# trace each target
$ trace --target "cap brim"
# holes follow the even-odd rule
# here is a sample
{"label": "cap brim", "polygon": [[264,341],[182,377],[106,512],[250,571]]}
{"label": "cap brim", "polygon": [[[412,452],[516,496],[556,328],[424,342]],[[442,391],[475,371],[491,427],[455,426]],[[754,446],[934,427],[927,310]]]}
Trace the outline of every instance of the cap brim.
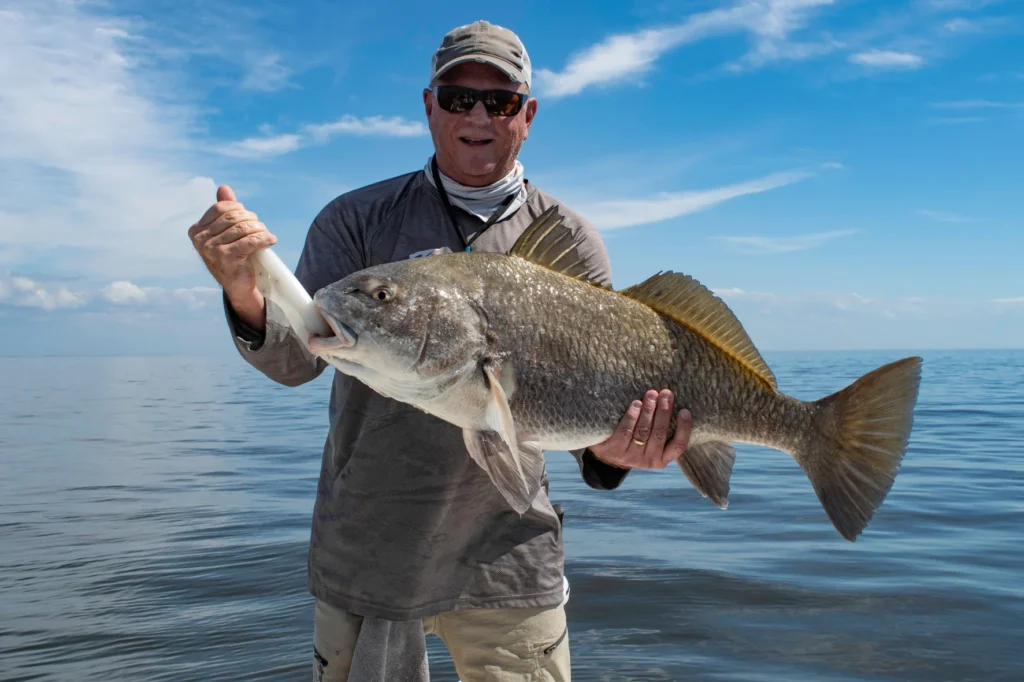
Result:
{"label": "cap brim", "polygon": [[484,63],[493,66],[501,71],[509,77],[512,81],[519,83],[526,83],[525,75],[522,71],[516,68],[508,62],[498,58],[487,55],[476,55],[472,54],[458,57],[449,62],[436,72],[433,77],[436,79],[455,66],[465,63],[471,62]]}

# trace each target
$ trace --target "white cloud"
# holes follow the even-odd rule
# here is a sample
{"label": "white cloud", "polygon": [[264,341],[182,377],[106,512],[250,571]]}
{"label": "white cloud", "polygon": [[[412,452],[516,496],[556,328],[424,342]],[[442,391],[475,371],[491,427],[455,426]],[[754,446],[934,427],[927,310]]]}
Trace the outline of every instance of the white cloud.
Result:
{"label": "white cloud", "polygon": [[101,287],[71,289],[65,283],[58,281],[46,281],[21,275],[0,273],[0,305],[36,308],[48,311],[108,305],[121,308],[128,307],[163,307],[186,308],[192,310],[219,303],[220,288],[210,287],[165,288],[159,287],[141,287],[127,280],[118,280]]}
{"label": "white cloud", "polygon": [[1000,3],[1004,0],[919,0],[919,4],[930,10],[939,12],[952,11],[968,11],[981,9],[987,6]]}
{"label": "white cloud", "polygon": [[941,125],[960,125],[981,123],[987,121],[987,118],[975,116],[970,116],[968,117],[953,117],[931,118],[926,121],[930,124]]}
{"label": "white cloud", "polygon": [[848,61],[864,66],[876,68],[901,68],[916,69],[924,64],[924,58],[919,55],[907,52],[901,52],[885,50],[871,50],[852,54]]}
{"label": "white cloud", "polygon": [[561,72],[540,68],[535,71],[537,90],[546,97],[559,97],[578,94],[588,87],[620,83],[648,72],[661,56],[681,46],[713,36],[741,33],[750,34],[755,45],[742,60],[755,67],[776,59],[805,59],[827,51],[835,46],[825,43],[790,44],[788,40],[791,34],[805,27],[808,22],[811,11],[819,7],[833,4],[833,0],[746,0],[727,8],[720,8],[692,15],[679,24],[614,35],[575,54]]}
{"label": "white cloud", "polygon": [[986,100],[961,100],[957,101],[934,102],[931,106],[935,108],[964,110],[962,109],[1019,109],[1024,108],[1024,102],[1010,102]]}
{"label": "white cloud", "polygon": [[129,281],[114,281],[99,291],[96,296],[116,306],[184,306],[190,309],[201,308],[215,302],[221,291],[218,287],[197,287],[181,288],[141,287]]}
{"label": "white cloud", "polygon": [[1008,305],[1024,304],[1024,297],[1014,297],[1010,298],[1001,298],[991,299],[993,303],[1001,305]]}
{"label": "white cloud", "polygon": [[0,252],[52,263],[52,267],[101,276],[180,273],[197,265],[184,231],[212,202],[216,188],[212,180],[187,172],[183,157],[188,147],[194,111],[178,98],[173,76],[156,68],[149,53],[143,56],[133,51],[148,48],[128,21],[87,14],[78,3],[41,0],[11,9],[0,9],[0,44],[4,45],[4,58],[0,62],[0,177],[8,189],[0,195]]}
{"label": "white cloud", "polygon": [[280,155],[297,150],[301,146],[302,138],[297,134],[282,134],[277,136],[254,137],[248,138],[221,146],[219,151],[226,155],[239,158],[256,158]]}
{"label": "white cloud", "polygon": [[408,137],[424,135],[429,131],[422,122],[408,120],[398,116],[389,117],[375,116],[360,118],[348,114],[335,121],[322,124],[310,124],[303,126],[300,133],[293,133],[273,135],[264,127],[264,137],[252,137],[222,145],[219,149],[220,153],[237,158],[258,158],[282,155],[313,144],[322,144],[339,135],[379,136],[384,137]]}
{"label": "white cloud", "polygon": [[429,130],[421,121],[410,121],[397,116],[386,118],[382,116],[369,116],[361,119],[350,115],[345,115],[336,121],[323,124],[312,124],[305,126],[305,131],[318,140],[325,140],[339,134],[370,135],[405,137],[425,135]]}
{"label": "white cloud", "polygon": [[957,223],[973,223],[980,222],[980,219],[968,216],[965,216],[947,212],[930,210],[920,210],[916,212],[921,215],[940,222]]}
{"label": "white cloud", "polygon": [[280,63],[282,57],[276,53],[266,53],[251,58],[248,70],[241,84],[243,89],[267,92],[273,92],[288,86],[291,70]]}
{"label": "white cloud", "polygon": [[80,307],[85,303],[86,299],[81,293],[71,291],[65,285],[58,283],[45,285],[27,277],[7,274],[9,275],[0,275],[0,304],[12,305],[22,307],[38,308],[49,311],[53,310]]}
{"label": "white cloud", "polygon": [[781,314],[799,316],[806,322],[813,322],[814,318],[828,317],[850,321],[866,317],[900,320],[943,319],[966,313],[977,307],[977,302],[955,302],[915,296],[908,296],[884,298],[863,296],[854,292],[810,292],[791,294],[781,294],[757,291],[748,291],[737,288],[715,288],[711,290],[737,311],[747,315],[777,315]]}
{"label": "white cloud", "polygon": [[809,178],[813,175],[807,172],[793,171],[773,174],[754,180],[705,190],[658,194],[651,197],[587,202],[581,200],[579,210],[600,230],[610,230],[652,223],[705,210],[724,202],[743,196],[760,193],[783,187]]}
{"label": "white cloud", "polygon": [[948,31],[954,33],[980,32],[981,26],[976,22],[963,18],[955,18],[944,23],[943,27]]}
{"label": "white cloud", "polygon": [[784,237],[744,236],[717,236],[712,238],[728,243],[747,253],[775,254],[792,252],[810,249],[837,238],[854,234],[855,230],[845,230]]}
{"label": "white cloud", "polygon": [[101,291],[101,295],[110,302],[116,304],[136,303],[145,301],[146,297],[146,293],[138,286],[128,281],[116,281],[107,286]]}

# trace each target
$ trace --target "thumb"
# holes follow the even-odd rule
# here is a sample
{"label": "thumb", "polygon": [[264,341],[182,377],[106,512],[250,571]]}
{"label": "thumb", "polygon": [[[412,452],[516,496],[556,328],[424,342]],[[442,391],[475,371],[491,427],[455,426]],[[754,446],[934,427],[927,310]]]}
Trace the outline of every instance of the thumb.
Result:
{"label": "thumb", "polygon": [[218,188],[217,193],[217,201],[238,201],[233,191],[228,185],[223,185]]}

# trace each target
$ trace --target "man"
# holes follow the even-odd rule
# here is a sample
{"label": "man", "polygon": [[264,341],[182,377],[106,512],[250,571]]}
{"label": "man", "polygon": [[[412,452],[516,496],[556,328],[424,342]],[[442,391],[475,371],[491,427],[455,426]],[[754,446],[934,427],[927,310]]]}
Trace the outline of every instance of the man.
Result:
{"label": "man", "polygon": [[[330,421],[313,514],[307,584],[315,599],[314,636],[317,680],[346,680],[362,626],[370,619],[409,623],[444,639],[463,682],[503,679],[570,679],[560,516],[549,500],[547,479],[533,507],[522,517],[513,512],[464,448],[460,429],[410,407],[382,397],[352,378],[335,372],[329,411]],[[535,116],[538,102],[530,96],[531,65],[522,43],[512,31],[481,21],[449,31],[433,58],[430,84],[422,96],[435,151],[425,168],[346,193],[328,204],[312,222],[295,274],[310,293],[351,273],[375,264],[432,254],[438,249],[507,252],[529,224],[556,200],[524,179],[518,154]],[[226,316],[241,357],[272,379],[292,387],[313,380],[327,367],[292,336],[279,309],[259,294],[248,258],[253,251],[277,243],[271,232],[237,201],[229,187],[220,187],[217,201],[189,231],[195,247],[223,289]],[[586,484],[601,491],[618,487],[630,468],[663,468],[683,453],[691,426],[688,412],[679,411],[675,438],[666,443],[672,412],[672,394],[653,390],[629,407],[615,434],[606,442],[575,453]],[[562,204],[565,222],[582,241],[581,249],[592,275],[610,285],[610,263],[597,231],[584,219]]]}

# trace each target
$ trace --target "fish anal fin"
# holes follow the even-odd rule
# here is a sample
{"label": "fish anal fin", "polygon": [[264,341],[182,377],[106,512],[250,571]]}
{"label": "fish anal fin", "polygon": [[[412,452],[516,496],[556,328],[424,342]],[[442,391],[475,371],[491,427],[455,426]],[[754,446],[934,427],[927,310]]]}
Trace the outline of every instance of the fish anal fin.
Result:
{"label": "fish anal fin", "polygon": [[709,498],[718,508],[727,509],[731,474],[735,458],[735,449],[731,444],[723,441],[709,441],[688,447],[682,456],[677,459],[677,463],[690,482],[704,497]]}
{"label": "fish anal fin", "polygon": [[720,298],[691,276],[670,271],[657,274],[640,283],[621,291],[621,294],[648,305],[657,312],[694,331],[735,359],[775,390],[777,385],[774,375],[735,315]]}
{"label": "fish anal fin", "polygon": [[578,250],[579,241],[564,223],[564,218],[558,211],[558,206],[554,205],[547,209],[531,223],[516,241],[509,254],[526,260],[572,278],[587,282],[603,288],[609,288],[591,277],[585,260]]}

